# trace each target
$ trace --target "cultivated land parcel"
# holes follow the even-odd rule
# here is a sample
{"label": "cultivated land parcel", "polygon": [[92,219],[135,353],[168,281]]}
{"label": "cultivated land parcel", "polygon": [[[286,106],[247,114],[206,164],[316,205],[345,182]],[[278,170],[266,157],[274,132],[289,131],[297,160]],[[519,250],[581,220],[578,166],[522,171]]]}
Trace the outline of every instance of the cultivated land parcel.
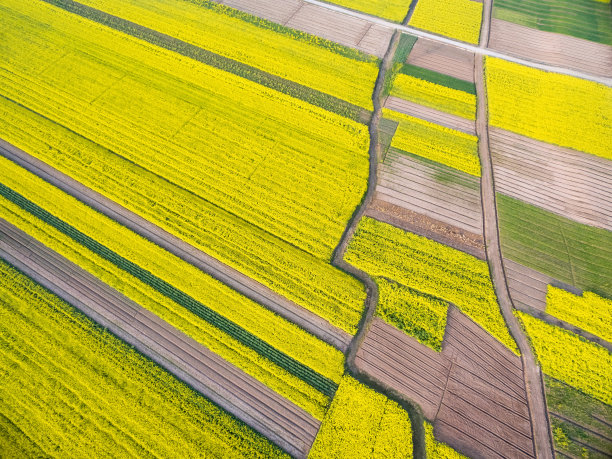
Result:
{"label": "cultivated land parcel", "polygon": [[7,457],[145,457],[496,458],[608,457],[612,456],[612,19],[610,1],[439,0],[282,0],[3,0],[0,5],[0,452]]}

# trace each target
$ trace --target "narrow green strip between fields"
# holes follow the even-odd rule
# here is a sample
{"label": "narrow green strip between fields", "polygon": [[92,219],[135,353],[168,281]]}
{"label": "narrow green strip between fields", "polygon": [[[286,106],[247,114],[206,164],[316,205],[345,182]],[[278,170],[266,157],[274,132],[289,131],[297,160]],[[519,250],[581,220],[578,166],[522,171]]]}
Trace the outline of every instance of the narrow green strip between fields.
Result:
{"label": "narrow green strip between fields", "polygon": [[322,393],[330,397],[335,393],[337,386],[334,382],[273,347],[259,338],[196,300],[153,274],[119,255],[55,216],[8,187],[0,183],[0,194],[4,197],[41,220],[50,225],[90,250],[151,287],[234,338],[287,371],[304,381]]}
{"label": "narrow green strip between fields", "polygon": [[475,84],[468,81],[463,80],[431,70],[410,64],[403,64],[398,73],[400,73],[427,81],[432,83],[476,95],[476,91]]}
{"label": "narrow green strip between fields", "polygon": [[244,63],[233,60],[170,36],[71,0],[40,0],[42,1],[105,26],[181,55],[213,67],[236,75],[295,98],[317,106],[334,113],[364,124],[368,122],[370,115],[369,111],[338,98],[322,92],[263,71]]}

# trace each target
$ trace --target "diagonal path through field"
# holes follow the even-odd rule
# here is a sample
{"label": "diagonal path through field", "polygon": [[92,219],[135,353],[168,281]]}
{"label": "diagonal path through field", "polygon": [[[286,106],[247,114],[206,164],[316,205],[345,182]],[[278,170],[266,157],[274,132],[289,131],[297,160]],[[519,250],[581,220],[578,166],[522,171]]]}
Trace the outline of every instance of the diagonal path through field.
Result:
{"label": "diagonal path through field", "polygon": [[295,457],[306,457],[318,430],[320,423],[309,414],[156,316],[122,295],[101,281],[0,218],[0,257],[44,287],[132,346],[240,420],[268,438]]}
{"label": "diagonal path through field", "polygon": [[23,151],[0,139],[0,154],[94,209],[119,223],[178,257],[198,268],[236,291],[294,323],[329,344],[344,352],[347,348],[351,338],[349,334],[331,324],[315,314],[279,295],[263,285],[192,246],[102,195],[90,189],[54,168]]}

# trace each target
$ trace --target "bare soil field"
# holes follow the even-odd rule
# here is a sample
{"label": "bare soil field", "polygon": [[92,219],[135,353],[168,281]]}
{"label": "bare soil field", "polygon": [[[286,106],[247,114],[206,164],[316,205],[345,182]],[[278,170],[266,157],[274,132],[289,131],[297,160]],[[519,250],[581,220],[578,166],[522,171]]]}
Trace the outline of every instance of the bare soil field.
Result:
{"label": "bare soil field", "polygon": [[470,82],[474,82],[474,54],[451,46],[425,39],[419,38],[415,44],[407,60],[407,63],[428,69]]}
{"label": "bare soil field", "polygon": [[277,444],[288,452],[299,457],[306,457],[321,423],[307,413],[215,354],[75,265],[0,218],[0,256],[32,279],[75,307],[96,322],[172,373],[211,400]]}
{"label": "bare soil field", "polygon": [[312,4],[305,3],[300,0],[287,0],[280,2],[272,0],[223,0],[219,2],[262,18],[336,42],[382,58],[387,49],[394,30],[357,18],[353,17]]}
{"label": "bare soil field", "polygon": [[411,116],[453,129],[461,131],[471,135],[475,135],[475,121],[471,120],[444,112],[393,96],[389,96],[385,103],[385,107],[405,114]]}
{"label": "bare soil field", "polygon": [[543,31],[493,18],[489,43],[489,48],[515,56],[543,62],[548,64],[586,72],[594,75],[608,77],[612,77],[612,47],[602,44],[558,33]]}
{"label": "bare soil field", "polygon": [[486,260],[483,236],[468,232],[437,220],[376,198],[366,211],[366,215],[375,219],[385,222],[402,229],[428,238],[462,251],[474,256],[482,260]]}
{"label": "bare soil field", "polygon": [[493,162],[496,191],[497,191],[582,223],[606,229],[612,230],[612,163],[606,159],[538,141],[496,128],[490,128],[490,145]]}
{"label": "bare soil field", "polygon": [[474,458],[500,458],[505,457],[530,458],[535,456],[521,360],[456,308],[451,305],[441,354],[437,353],[378,318],[374,319],[355,360],[358,368],[394,390],[413,400],[421,407],[425,416],[433,422],[436,438],[448,444],[457,450]]}
{"label": "bare soil field", "polygon": [[479,183],[478,178],[429,162],[421,161],[390,149],[380,168],[379,180],[376,190],[378,199],[394,204],[435,219],[474,234],[482,235],[482,211],[480,201]]}

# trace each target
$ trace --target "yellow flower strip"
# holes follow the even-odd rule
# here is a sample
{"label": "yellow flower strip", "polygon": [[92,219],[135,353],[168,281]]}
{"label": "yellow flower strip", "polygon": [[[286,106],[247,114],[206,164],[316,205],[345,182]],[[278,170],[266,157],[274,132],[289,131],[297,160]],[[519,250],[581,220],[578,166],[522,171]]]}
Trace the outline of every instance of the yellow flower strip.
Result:
{"label": "yellow flower strip", "polygon": [[455,39],[478,45],[482,15],[482,3],[470,0],[418,0],[417,4],[409,24],[414,27],[426,30]]}

